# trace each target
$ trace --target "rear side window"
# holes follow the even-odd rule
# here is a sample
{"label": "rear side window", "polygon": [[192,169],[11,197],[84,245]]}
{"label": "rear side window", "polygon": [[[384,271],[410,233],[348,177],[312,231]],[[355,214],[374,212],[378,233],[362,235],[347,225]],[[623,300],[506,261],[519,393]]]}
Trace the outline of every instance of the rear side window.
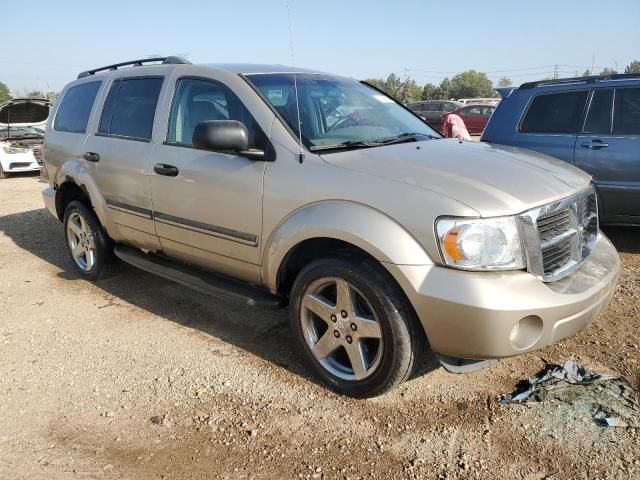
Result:
{"label": "rear side window", "polygon": [[63,132],[84,133],[86,132],[89,116],[93,106],[96,96],[102,82],[90,82],[74,86],[69,89],[64,96],[56,114],[54,125],[54,130]]}
{"label": "rear side window", "polygon": [[528,133],[576,133],[580,130],[583,113],[588,94],[588,91],[574,91],[540,95],[534,98],[520,126],[520,131]]}
{"label": "rear side window", "polygon": [[150,140],[158,97],[163,83],[163,77],[119,79],[113,82],[104,105],[98,130],[100,134],[144,140]]}
{"label": "rear side window", "polygon": [[611,130],[611,119],[613,96],[613,89],[600,89],[594,91],[583,131],[586,133],[609,134]]}
{"label": "rear side window", "polygon": [[617,89],[615,95],[615,102],[613,126],[613,133],[620,135],[640,135],[640,88],[629,88],[627,89]]}

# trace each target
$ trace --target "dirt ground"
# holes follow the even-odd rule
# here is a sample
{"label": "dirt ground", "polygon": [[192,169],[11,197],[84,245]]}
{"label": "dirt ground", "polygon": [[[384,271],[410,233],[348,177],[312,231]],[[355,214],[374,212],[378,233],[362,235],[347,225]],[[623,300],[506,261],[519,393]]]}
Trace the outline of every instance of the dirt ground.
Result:
{"label": "dirt ground", "polygon": [[596,370],[623,374],[637,390],[640,383],[638,320],[640,312],[640,229],[605,229],[619,249],[623,267],[618,288],[611,305],[591,327],[575,337],[535,353],[503,361],[494,367],[461,377],[447,373],[427,358],[421,375],[381,398],[363,401],[340,397],[315,383],[291,346],[286,311],[266,312],[216,300],[126,266],[117,277],[92,284],[77,278],[65,253],[62,226],[44,210],[39,191],[46,186],[33,176],[0,180],[0,479],[49,479],[84,478],[127,479],[345,478],[618,479],[640,478],[640,429],[599,427],[589,418],[551,404],[500,405],[499,395],[511,392],[518,381],[536,373],[547,362],[579,361]]}

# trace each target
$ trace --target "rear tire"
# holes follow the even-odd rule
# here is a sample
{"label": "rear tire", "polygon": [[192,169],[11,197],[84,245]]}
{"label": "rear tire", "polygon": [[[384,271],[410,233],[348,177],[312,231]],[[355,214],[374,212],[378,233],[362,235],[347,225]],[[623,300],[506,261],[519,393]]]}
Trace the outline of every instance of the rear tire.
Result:
{"label": "rear tire", "polygon": [[346,257],[331,257],[314,261],[305,267],[297,277],[292,288],[290,311],[290,326],[307,362],[322,381],[338,393],[358,398],[366,398],[380,395],[394,388],[407,379],[421,359],[426,340],[424,333],[414,312],[400,288],[383,268],[371,260]]}
{"label": "rear tire", "polygon": [[84,204],[79,201],[71,201],[66,209],[64,216],[64,227],[68,253],[77,272],[85,279],[95,281],[109,276],[115,269],[117,261],[113,252],[113,243],[104,230],[94,212]]}

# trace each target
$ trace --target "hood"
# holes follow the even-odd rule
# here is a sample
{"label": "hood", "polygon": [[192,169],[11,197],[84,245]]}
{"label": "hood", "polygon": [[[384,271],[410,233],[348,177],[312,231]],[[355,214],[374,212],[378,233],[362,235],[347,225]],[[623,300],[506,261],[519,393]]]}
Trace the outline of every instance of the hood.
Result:
{"label": "hood", "polygon": [[570,195],[587,187],[590,182],[590,176],[569,164],[554,158],[519,148],[472,142],[460,142],[454,139],[416,142],[322,154],[323,160],[335,166],[362,172],[415,186],[447,196],[465,204],[479,213],[482,217],[516,214]]}
{"label": "hood", "polygon": [[14,99],[0,106],[0,125],[21,125],[23,126],[35,124],[40,124],[46,121],[49,115],[51,104],[49,100],[45,99],[37,99]]}

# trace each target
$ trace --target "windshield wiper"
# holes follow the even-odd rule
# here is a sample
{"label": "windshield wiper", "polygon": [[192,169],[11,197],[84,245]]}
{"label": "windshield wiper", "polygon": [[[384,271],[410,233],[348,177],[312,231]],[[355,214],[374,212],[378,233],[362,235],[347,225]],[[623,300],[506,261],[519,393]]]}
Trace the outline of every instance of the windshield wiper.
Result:
{"label": "windshield wiper", "polygon": [[435,139],[439,138],[433,135],[432,135],[415,132],[406,132],[398,135],[389,139],[382,139],[375,142],[382,145],[388,145],[400,143],[417,141],[421,138]]}
{"label": "windshield wiper", "polygon": [[378,146],[382,144],[378,142],[368,142],[356,140],[349,140],[341,143],[329,145],[315,145],[310,147],[310,151],[338,150],[339,149],[362,148],[366,148]]}

